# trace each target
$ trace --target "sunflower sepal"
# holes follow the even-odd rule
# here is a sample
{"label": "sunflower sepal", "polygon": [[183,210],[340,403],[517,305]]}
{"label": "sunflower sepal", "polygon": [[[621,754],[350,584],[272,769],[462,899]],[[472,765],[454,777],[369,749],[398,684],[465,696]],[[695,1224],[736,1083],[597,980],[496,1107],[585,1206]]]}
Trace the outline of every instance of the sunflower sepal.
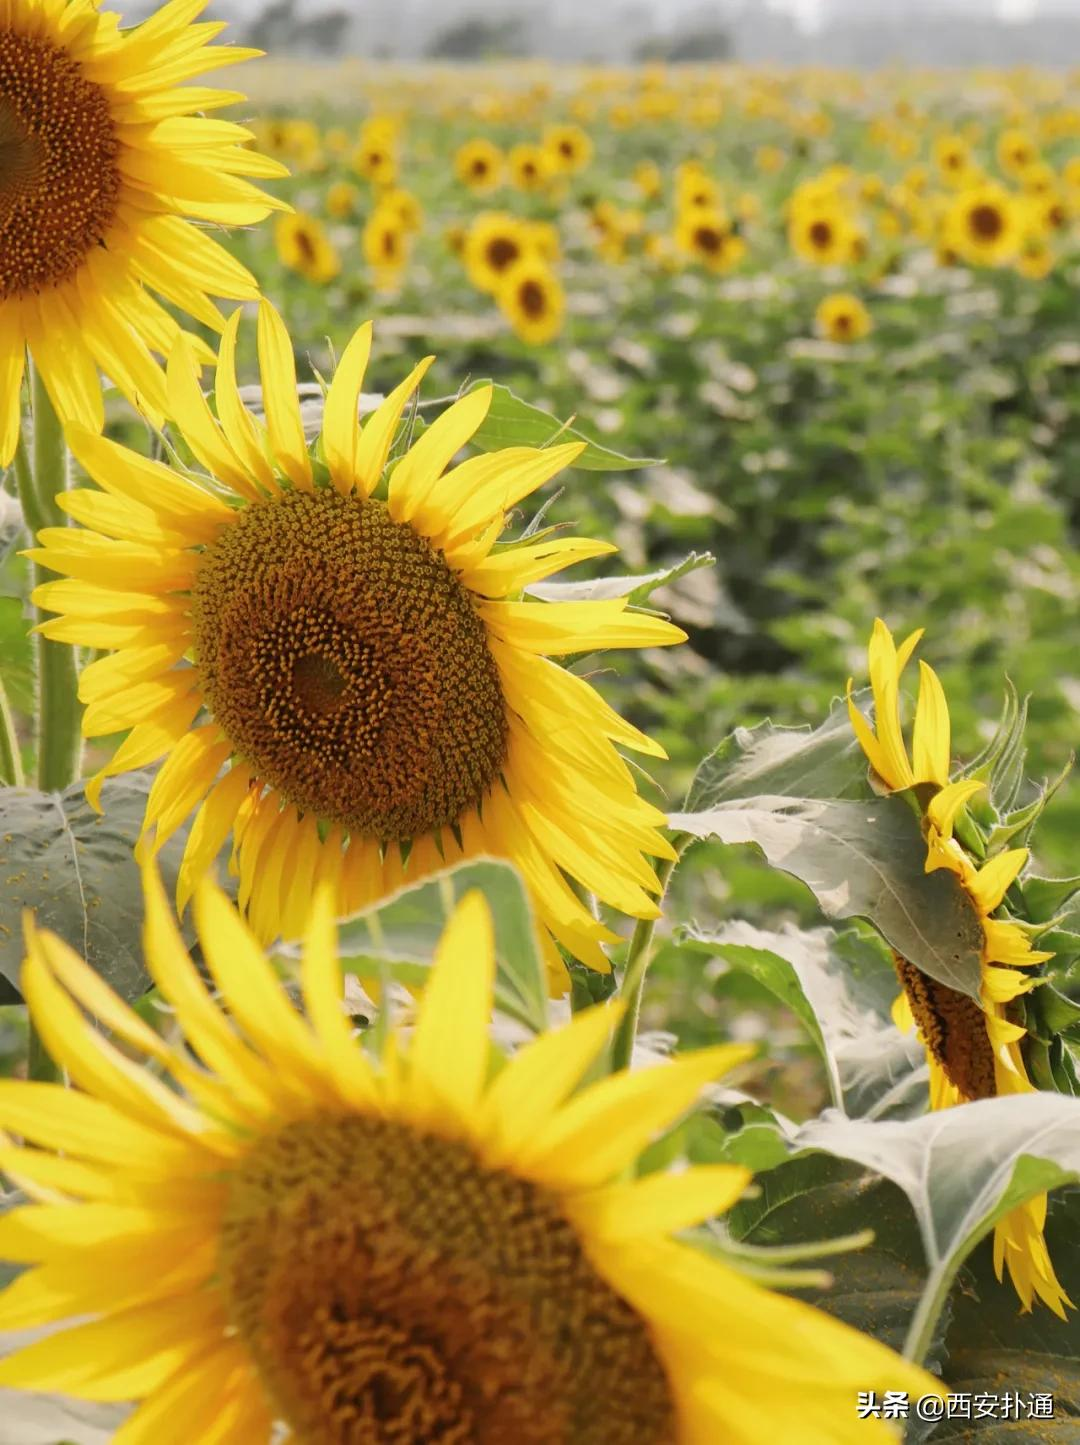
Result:
{"label": "sunflower sepal", "polygon": [[1022,845],[1028,842],[1041,815],[1054,796],[1070,775],[1074,766],[1074,760],[1071,756],[1060,772],[1053,778],[1040,785],[1036,796],[1030,803],[999,815],[989,828],[986,839],[987,849],[992,851],[1011,842],[1013,846]]}

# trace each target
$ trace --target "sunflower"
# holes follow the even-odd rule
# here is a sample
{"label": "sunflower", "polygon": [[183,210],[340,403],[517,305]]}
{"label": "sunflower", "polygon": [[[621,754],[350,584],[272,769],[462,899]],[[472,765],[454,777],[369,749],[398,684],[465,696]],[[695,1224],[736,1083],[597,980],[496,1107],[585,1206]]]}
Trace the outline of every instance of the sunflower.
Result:
{"label": "sunflower", "polygon": [[474,219],[467,236],[464,253],[466,266],[471,283],[480,291],[495,293],[507,272],[534,249],[534,241],[528,224],[505,212],[483,212]]}
{"label": "sunflower", "polygon": [[950,206],[944,221],[946,244],[969,264],[996,266],[1009,262],[1016,256],[1023,236],[1023,209],[1005,188],[994,182],[985,182],[960,192]]}
{"label": "sunflower", "polygon": [[518,337],[532,345],[541,345],[551,340],[561,331],[565,303],[562,288],[554,273],[541,257],[524,258],[507,271],[496,293],[497,303]]}
{"label": "sunflower", "polygon": [[353,153],[352,162],[353,170],[362,178],[380,185],[390,186],[396,182],[398,170],[396,153],[391,142],[381,136],[368,139],[362,139]]}
{"label": "sunflower", "polygon": [[661,171],[654,161],[645,160],[636,165],[632,175],[633,182],[644,201],[652,201],[658,199],[663,193],[663,179]]}
{"label": "sunflower", "polygon": [[800,206],[794,210],[789,223],[789,241],[794,253],[802,259],[820,265],[832,266],[847,264],[859,258],[861,235],[848,210],[835,200],[830,202],[822,200],[812,205]]}
{"label": "sunflower", "polygon": [[872,331],[872,322],[869,312],[860,298],[850,293],[834,293],[822,299],[815,312],[815,324],[820,336],[834,342],[847,343],[861,340]]}
{"label": "sunflower", "polygon": [[341,270],[341,262],[337,251],[330,241],[322,224],[317,218],[299,213],[278,217],[275,227],[275,242],[278,255],[284,265],[308,279],[319,284],[325,284],[337,277]]}
{"label": "sunflower", "polygon": [[699,209],[712,213],[719,212],[723,205],[723,195],[720,185],[695,163],[681,165],[676,172],[676,206],[681,211]]}
{"label": "sunflower", "polygon": [[593,145],[589,136],[581,127],[574,125],[560,125],[550,127],[544,132],[543,143],[553,171],[564,174],[575,174],[585,169],[593,156]]}
{"label": "sunflower", "polygon": [[359,206],[359,193],[356,187],[347,181],[338,181],[329,186],[326,195],[326,208],[329,215],[336,219],[347,219],[355,215]]}
{"label": "sunflower", "polygon": [[1013,127],[1003,131],[997,140],[996,151],[999,166],[1009,175],[1016,179],[1021,179],[1026,171],[1039,162],[1038,148],[1033,138],[1023,129]]}
{"label": "sunflower", "polygon": [[512,147],[507,156],[507,167],[512,182],[519,190],[530,192],[542,190],[549,182],[553,174],[553,168],[550,156],[543,147],[529,143],[522,143]]}
{"label": "sunflower", "polygon": [[136,405],[159,425],[166,409],[165,380],[152,353],[167,355],[180,328],[151,291],[218,331],[223,321],[207,294],[249,300],[259,295],[256,279],[192,221],[245,225],[261,220],[273,209],[288,209],[242,178],[286,175],[285,168],[245,147],[252,133],[239,125],[195,114],[242,98],[232,93],[184,87],[179,83],[260,52],[208,45],[221,26],[191,24],[204,3],[170,4],[135,29],[120,30],[118,15],[82,0],[0,0],[0,468],[11,462],[18,439],[25,352],[28,347],[60,418],[100,431],[104,416],[98,368]]}
{"label": "sunflower", "polygon": [[409,247],[409,235],[396,208],[379,205],[372,212],[361,233],[361,245],[364,258],[375,274],[376,285],[380,289],[393,289],[398,283],[408,259]]}
{"label": "sunflower", "polygon": [[724,212],[692,207],[682,213],[678,220],[675,239],[680,250],[717,275],[729,271],[742,260],[746,252],[746,244],[736,232]]}
{"label": "sunflower", "polygon": [[392,187],[381,192],[378,203],[380,208],[384,208],[396,214],[403,230],[414,235],[422,229],[424,217],[423,210],[417,198],[413,193],[402,187]]}
{"label": "sunflower", "polygon": [[933,147],[934,160],[940,173],[950,186],[961,187],[970,185],[977,172],[970,145],[964,137],[956,134],[945,134],[936,138]]}
{"label": "sunflower", "polygon": [[[1008,1018],[1008,1005],[1037,985],[1037,978],[1020,971],[1038,965],[1053,955],[1035,950],[1027,934],[1014,922],[997,916],[1006,891],[1028,860],[1026,848],[1001,851],[977,868],[953,834],[961,808],[985,786],[974,778],[949,782],[951,731],[946,695],[934,670],[922,661],[910,759],[901,726],[899,700],[900,678],[922,634],[916,630],[897,648],[887,626],[878,618],[869,644],[869,665],[875,723],[873,732],[854,702],[848,680],[848,707],[855,733],[873,769],[888,790],[904,790],[926,785],[929,798],[923,811],[928,873],[944,867],[956,875],[979,919],[983,936],[980,997],[977,1001],[934,980],[897,954],[894,958],[903,991],[894,1005],[893,1019],[903,1031],[915,1027],[926,1052],[930,1075],[930,1105],[935,1110],[978,1099],[1033,1091],[1019,1045],[1027,1032]],[[1005,1266],[1026,1311],[1036,1296],[1062,1318],[1069,1301],[1055,1275],[1043,1235],[1047,1195],[1041,1194],[1019,1206],[995,1225],[994,1266],[1000,1280]]]}
{"label": "sunflower", "polygon": [[342,915],[458,858],[488,853],[518,865],[550,934],[547,955],[557,982],[564,974],[554,939],[595,969],[609,968],[600,943],[615,940],[565,881],[565,872],[622,912],[655,918],[657,877],[643,855],[674,856],[658,829],[665,816],[641,798],[614,742],[655,757],[664,751],[612,711],[585,680],[548,659],[611,647],[664,646],[686,636],[661,618],[626,610],[625,599],[556,604],[525,600],[522,588],[575,562],[614,551],[611,544],[571,537],[495,549],[509,510],[575,459],[582,445],[510,448],[443,470],[483,423],[493,391],[483,387],[454,403],[382,477],[402,413],[431,360],[422,362],[358,430],[357,401],[371,343],[370,323],[352,338],[327,397],[317,465],[307,451],[297,402],[292,344],[274,310],[263,304],[258,329],[266,427],[238,399],[234,370],[238,316],[226,328],[217,371],[217,423],[199,389],[188,347],[181,341],[169,362],[170,408],[192,452],[214,480],[189,479],[79,428],[70,437],[74,453],[106,494],[80,489],[65,495],[64,509],[91,530],[43,529],[33,559],[68,578],[35,589],[39,605],[66,615],[41,625],[46,636],[117,651],[85,668],[81,681],[86,736],[133,731],[86,791],[96,806],[103,778],[166,756],[147,803],[145,825],[160,846],[196,808],[178,888],[178,905],[233,831],[241,901],[261,938],[299,935],[314,879],[335,881]]}
{"label": "sunflower", "polygon": [[462,145],[457,152],[454,161],[454,169],[458,180],[475,193],[483,193],[498,187],[502,180],[503,156],[498,147],[485,138],[477,138]]}
{"label": "sunflower", "polygon": [[0,1253],[31,1267],[0,1296],[0,1329],[83,1320],[0,1361],[0,1386],[139,1403],[115,1437],[116,1445],[158,1445],[182,1423],[184,1445],[267,1445],[283,1426],[291,1439],[335,1445],[364,1440],[476,1441],[478,1445],[688,1445],[700,1441],[766,1445],[778,1437],[838,1444],[892,1439],[884,1422],[858,1421],[852,1403],[859,1388],[940,1394],[936,1381],[877,1342],[671,1236],[728,1209],[747,1187],[748,1170],[723,1164],[628,1178],[647,1142],[686,1113],[705,1084],[748,1055],[744,1045],[719,1046],[577,1087],[606,1044],[618,1009],[599,1005],[524,1047],[488,1082],[494,963],[492,920],[479,893],[467,894],[447,923],[408,1043],[394,1030],[376,1059],[353,1038],[343,1006],[329,895],[318,894],[299,969],[305,1015],[298,1013],[252,936],[214,885],[201,883],[195,913],[215,997],[186,953],[158,881],[147,873],[146,963],[191,1049],[167,1045],[57,936],[29,928],[22,986],[43,1040],[80,1090],[23,1081],[0,1081],[0,1124],[28,1142],[0,1149],[0,1165],[32,1198],[0,1220]]}

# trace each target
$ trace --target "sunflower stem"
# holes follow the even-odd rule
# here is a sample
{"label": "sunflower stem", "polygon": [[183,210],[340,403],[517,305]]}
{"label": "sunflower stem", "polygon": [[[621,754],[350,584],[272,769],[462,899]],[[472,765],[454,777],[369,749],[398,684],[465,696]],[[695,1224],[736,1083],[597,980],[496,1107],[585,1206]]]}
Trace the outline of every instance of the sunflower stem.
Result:
{"label": "sunflower stem", "polygon": [[12,787],[23,787],[25,782],[22,764],[20,747],[13,714],[2,677],[0,677],[0,783]]}
{"label": "sunflower stem", "polygon": [[[612,1072],[623,1070],[630,1066],[639,1024],[642,999],[646,977],[652,954],[652,944],[657,918],[638,920],[631,938],[619,994],[625,1005],[625,1012],[616,1030],[612,1048]],[[656,868],[659,883],[658,904],[662,905],[667,884],[686,847],[693,839],[689,833],[676,834],[672,840],[675,858],[660,860]]]}
{"label": "sunflower stem", "polygon": [[[61,791],[77,778],[81,757],[80,710],[77,695],[78,684],[75,649],[69,644],[51,640],[37,634],[38,671],[37,784],[44,791]],[[20,493],[25,521],[35,541],[40,528],[66,525],[67,518],[54,499],[68,486],[68,458],[61,425],[38,369],[31,367],[31,389],[33,425],[32,476],[20,479]],[[50,579],[52,573],[35,562],[32,575],[35,586]],[[51,614],[36,609],[36,619],[40,624]]]}
{"label": "sunflower stem", "polygon": [[910,1323],[902,1352],[905,1357],[917,1365],[924,1362],[932,1344],[934,1332],[936,1328],[961,1260],[957,1259],[950,1264],[942,1263],[930,1274]]}

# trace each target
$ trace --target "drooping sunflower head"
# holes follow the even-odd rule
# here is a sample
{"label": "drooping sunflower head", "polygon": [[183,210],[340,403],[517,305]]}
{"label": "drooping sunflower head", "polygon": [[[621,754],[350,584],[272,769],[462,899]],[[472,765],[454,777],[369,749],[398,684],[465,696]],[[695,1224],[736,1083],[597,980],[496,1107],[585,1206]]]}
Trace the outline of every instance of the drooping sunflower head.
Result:
{"label": "drooping sunflower head", "polygon": [[262,938],[300,932],[316,878],[333,882],[343,914],[459,857],[487,853],[517,862],[548,930],[548,957],[557,978],[563,970],[553,939],[596,968],[608,968],[601,944],[614,938],[567,885],[566,873],[621,911],[655,917],[657,878],[645,855],[671,857],[660,811],[642,799],[614,743],[662,757],[662,750],[605,705],[588,682],[549,659],[603,648],[669,645],[685,635],[665,620],[628,610],[624,599],[553,604],[527,598],[524,588],[576,561],[611,552],[610,544],[570,536],[517,545],[499,543],[509,510],[576,458],[582,444],[509,448],[451,465],[488,414],[491,388],[469,392],[407,445],[400,423],[429,357],[359,427],[356,408],[372,339],[368,324],[349,343],[327,395],[321,433],[312,456],[298,406],[292,345],[279,317],[264,303],[258,325],[264,415],[256,418],[242,404],[234,377],[238,317],[226,329],[218,365],[215,418],[199,388],[189,350],[181,340],[169,361],[170,410],[205,476],[182,475],[82,429],[70,433],[75,453],[101,489],[67,493],[63,505],[86,529],[45,529],[32,556],[69,579],[37,588],[37,602],[64,615],[41,625],[46,635],[112,651],[83,670],[80,687],[87,736],[133,730],[87,790],[96,805],[103,778],[166,757],[147,803],[146,824],[160,844],[197,808],[178,889],[181,903],[232,832],[242,901]]}
{"label": "drooping sunflower head", "polygon": [[[1000,911],[1007,892],[1028,860],[1027,848],[1001,850],[984,860],[973,858],[954,833],[965,805],[985,788],[983,782],[971,777],[949,781],[951,725],[946,695],[934,671],[923,661],[910,758],[904,737],[899,700],[900,677],[923,632],[912,633],[898,649],[885,623],[876,619],[868,656],[876,726],[873,732],[854,702],[848,682],[848,706],[855,733],[876,775],[892,790],[925,786],[920,807],[926,848],[925,871],[944,869],[954,874],[981,932],[979,993],[977,998],[948,987],[899,954],[893,953],[901,991],[893,1007],[893,1021],[904,1031],[916,1028],[929,1065],[931,1109],[940,1109],[979,1099],[1032,1091],[1021,1046],[1027,1032],[1015,1013],[1016,1002],[1040,983],[1031,971],[1053,955],[1035,948],[1028,931]],[[995,1228],[995,1264],[999,1280],[1006,1265],[1025,1310],[1037,1296],[1060,1316],[1070,1302],[1053,1273],[1042,1234],[1046,1200],[1042,1195],[1006,1215]]]}
{"label": "drooping sunflower head", "polygon": [[0,1126],[26,1141],[0,1149],[0,1167],[34,1199],[0,1220],[0,1253],[30,1266],[0,1297],[0,1329],[67,1325],[0,1362],[0,1385],[138,1404],[122,1433],[132,1445],[154,1445],[166,1421],[182,1421],[188,1445],[225,1440],[268,1445],[278,1427],[313,1445],[395,1440],[496,1445],[679,1445],[739,1438],[754,1445],[806,1435],[847,1445],[891,1439],[885,1424],[855,1418],[855,1390],[882,1387],[937,1394],[936,1382],[873,1340],[798,1301],[775,1294],[671,1235],[724,1212],[746,1188],[748,1170],[724,1164],[632,1178],[641,1150],[692,1106],[703,1087],[748,1054],[746,1046],[724,1045],[579,1087],[608,1040],[618,1010],[599,1005],[523,1047],[488,1082],[494,957],[491,917],[479,894],[466,895],[448,923],[408,1041],[391,1028],[381,1059],[363,1049],[344,1010],[328,892],[319,894],[300,964],[301,1015],[225,897],[204,881],[195,900],[199,936],[215,994],[188,957],[157,879],[147,874],[146,962],[184,1038],[167,1045],[55,936],[30,929],[22,986],[44,1042],[78,1087],[0,1081]]}
{"label": "drooping sunflower head", "polygon": [[98,369],[159,424],[166,408],[164,379],[152,353],[167,354],[180,328],[151,291],[215,329],[223,324],[209,294],[239,299],[257,297],[257,283],[247,271],[192,221],[234,224],[256,223],[278,205],[243,177],[266,178],[285,174],[284,168],[246,148],[252,133],[237,125],[198,114],[241,98],[232,93],[184,87],[181,82],[259,52],[208,46],[221,27],[192,25],[206,0],[169,4],[135,29],[120,30],[117,15],[82,0],[0,0],[0,379],[0,467],[10,462],[16,444],[25,349],[29,349],[61,417],[98,430],[104,421]]}

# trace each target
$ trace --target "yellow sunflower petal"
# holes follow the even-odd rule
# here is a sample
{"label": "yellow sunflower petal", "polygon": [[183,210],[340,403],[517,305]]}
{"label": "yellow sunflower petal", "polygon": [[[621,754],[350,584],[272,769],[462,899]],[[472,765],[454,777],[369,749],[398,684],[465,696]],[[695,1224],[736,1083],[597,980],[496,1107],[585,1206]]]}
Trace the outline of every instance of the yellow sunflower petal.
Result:
{"label": "yellow sunflower petal", "polygon": [[551,1119],[519,1153],[518,1165],[546,1179],[584,1187],[606,1182],[637,1157],[658,1132],[672,1124],[694,1104],[704,1086],[754,1054],[754,1046],[733,1044],[708,1048],[655,1067],[617,1074],[587,1088]]}
{"label": "yellow sunflower petal", "polygon": [[373,329],[368,321],[355,332],[340,359],[326,398],[322,431],[323,450],[333,483],[338,491],[344,495],[351,493],[357,481],[356,456],[359,440],[358,403],[371,352]]}
{"label": "yellow sunflower petal", "polygon": [[395,466],[389,478],[389,510],[395,521],[404,522],[413,518],[439,480],[450,461],[480,427],[490,407],[494,387],[479,387],[458,400],[434,421]]}
{"label": "yellow sunflower petal", "polygon": [[297,392],[296,374],[292,343],[279,315],[269,303],[263,302],[258,310],[257,341],[263,392],[263,404],[271,448],[281,468],[298,489],[312,491],[313,480]]}
{"label": "yellow sunflower petal", "polygon": [[599,1237],[606,1242],[631,1244],[636,1239],[674,1233],[725,1213],[740,1198],[752,1178],[752,1172],[742,1166],[719,1164],[694,1167],[682,1173],[660,1173],[571,1196],[566,1205],[572,1217],[588,1237]]}
{"label": "yellow sunflower petal", "polygon": [[496,1140],[501,1157],[511,1162],[518,1142],[527,1144],[577,1085],[608,1042],[625,1009],[620,1002],[594,1006],[574,1015],[565,1027],[540,1034],[517,1051],[488,1088],[478,1111],[479,1133]]}
{"label": "yellow sunflower petal", "polygon": [[956,815],[971,797],[983,790],[984,784],[974,779],[962,779],[956,782],[943,786],[930,801],[926,811],[929,821],[943,838],[951,838]]}
{"label": "yellow sunflower petal", "polygon": [[394,389],[364,422],[353,458],[353,471],[357,487],[367,496],[373,491],[381,478],[396,432],[399,421],[407,403],[435,359],[431,356],[423,359],[400,385]]}
{"label": "yellow sunflower petal", "polygon": [[225,1323],[219,1296],[209,1291],[160,1302],[151,1302],[103,1319],[58,1332],[0,1360],[0,1386],[61,1392],[86,1400],[124,1401],[150,1393],[224,1334]]}
{"label": "yellow sunflower petal", "polygon": [[343,1005],[342,975],[337,955],[332,889],[324,887],[316,892],[305,937],[301,971],[301,982],[306,1013],[321,1049],[329,1075],[344,1100],[355,1107],[368,1106],[375,1095],[375,1074],[368,1060],[354,1039]]}
{"label": "yellow sunflower petal", "polygon": [[945,694],[937,675],[929,665],[920,660],[920,685],[912,738],[912,763],[915,780],[921,782],[931,781],[944,788],[948,780],[951,751],[950,718]]}
{"label": "yellow sunflower petal", "polygon": [[1005,850],[991,859],[979,868],[973,879],[967,883],[967,889],[981,914],[988,915],[1000,906],[1005,894],[1024,866],[1028,858],[1028,850],[1024,848]]}
{"label": "yellow sunflower petal", "polygon": [[469,1119],[479,1100],[488,1065],[488,1031],[490,1026],[495,969],[494,933],[490,911],[482,895],[473,889],[459,901],[442,934],[431,973],[420,1002],[416,1027],[408,1055],[410,1077],[421,1097],[448,1108],[457,1118]]}

